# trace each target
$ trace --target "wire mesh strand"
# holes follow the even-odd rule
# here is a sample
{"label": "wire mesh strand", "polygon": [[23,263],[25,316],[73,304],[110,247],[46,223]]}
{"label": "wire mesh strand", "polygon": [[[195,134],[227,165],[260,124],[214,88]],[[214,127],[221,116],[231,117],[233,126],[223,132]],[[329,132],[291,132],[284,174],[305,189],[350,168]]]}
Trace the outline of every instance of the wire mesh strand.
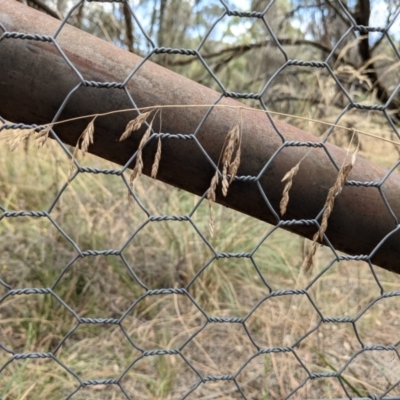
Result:
{"label": "wire mesh strand", "polygon": [[[60,275],[51,287],[36,287],[14,288],[12,284],[0,280],[4,293],[0,299],[0,305],[12,298],[29,295],[50,296],[74,317],[74,325],[52,351],[43,353],[34,351],[19,353],[0,342],[1,350],[7,354],[8,360],[0,367],[0,375],[17,360],[42,359],[51,359],[76,380],[76,386],[65,398],[74,398],[79,391],[100,385],[118,387],[121,396],[131,399],[137,398],[125,388],[123,378],[145,359],[158,356],[165,357],[177,356],[194,374],[195,380],[189,383],[182,399],[195,398],[202,385],[221,382],[232,383],[230,395],[245,399],[249,398],[239,378],[254,360],[273,355],[293,356],[304,377],[300,384],[287,391],[285,399],[295,398],[303,387],[317,380],[334,380],[338,382],[347,398],[353,398],[344,375],[356,358],[369,352],[390,353],[399,361],[398,338],[393,338],[393,344],[388,346],[367,344],[360,334],[357,323],[374,305],[386,299],[400,297],[400,291],[385,291],[374,271],[370,253],[353,256],[338,255],[329,242],[325,240],[335,256],[331,264],[304,287],[275,290],[264,277],[255,256],[261,244],[249,252],[220,252],[197,226],[191,212],[184,215],[157,215],[143,206],[146,217],[143,223],[118,249],[84,250],[63,230],[62,224],[53,219],[53,210],[58,207],[68,183],[61,188],[47,209],[34,211],[24,210],[16,211],[8,210],[6,205],[1,206],[0,221],[16,218],[45,218],[73,248],[75,252],[73,259],[61,268],[64,275],[74,263],[86,258],[112,256],[118,258],[133,279],[142,289],[142,295],[132,303],[119,318],[111,318],[107,315],[96,318],[80,317],[66,300],[60,297],[55,290],[62,280]],[[163,46],[157,47],[140,24],[140,15],[136,15],[135,6],[129,6],[137,28],[148,39],[147,44],[150,48],[144,59],[144,64],[153,55],[174,55],[197,58],[221,92],[220,100],[226,97],[257,101],[262,109],[268,109],[264,101],[272,82],[289,67],[326,70],[339,90],[349,101],[346,111],[355,109],[380,112],[387,115],[390,103],[367,105],[355,102],[333,70],[330,62],[344,38],[337,41],[337,45],[325,59],[312,61],[291,59],[275,35],[268,19],[269,5],[262,11],[240,11],[221,0],[222,14],[203,36],[203,41],[195,48],[172,48]],[[267,81],[258,93],[239,93],[228,90],[209,64],[202,50],[212,30],[224,17],[234,17],[249,21],[259,20],[271,35],[271,39],[280,50],[285,60],[283,64]],[[156,224],[169,221],[190,224],[211,251],[212,256],[184,286],[152,289],[136,275],[135,268],[124,255],[124,249],[149,224]],[[264,281],[267,292],[244,317],[229,317],[209,314],[192,294],[192,288],[199,276],[215,261],[224,259],[250,260],[255,272]],[[158,298],[162,296],[182,296],[199,311],[203,322],[175,349],[147,349],[136,343],[124,325],[124,321],[140,302],[152,297]],[[85,326],[104,326],[116,326],[129,343],[136,355],[134,359],[129,358],[129,363],[118,377],[92,380],[83,380],[66,361],[61,361],[59,355],[65,344],[78,328]],[[334,263],[346,260],[357,260],[365,262],[376,280],[380,293],[361,308],[356,316],[326,316],[310,293],[310,289]],[[282,297],[291,298],[301,295],[316,314],[316,324],[296,340],[286,346],[264,347],[253,336],[248,322],[260,307]],[[202,375],[185,351],[190,343],[195,343],[199,334],[208,327],[229,325],[240,328],[251,343],[252,350],[240,367],[228,374]],[[306,339],[320,328],[330,324],[347,324],[353,331],[359,345],[345,361],[340,368],[330,372],[314,372],[299,353]],[[77,4],[60,23],[59,29],[51,36],[38,34],[34,32],[8,32],[6,26],[0,37],[0,43],[5,40],[25,40],[51,43],[75,72],[79,80],[78,87],[89,87],[94,90],[109,89],[125,89],[128,82],[135,82],[136,74],[143,64],[136,67],[123,82],[99,82],[86,80],[56,42]],[[83,175],[110,175],[122,181],[130,191],[130,185],[124,174],[137,156],[136,152],[126,165],[118,169],[106,169],[82,166],[75,159],[76,169],[71,182]],[[211,164],[216,165],[196,138],[196,134],[174,134],[152,131],[148,141],[161,139],[163,143],[169,140],[193,141]],[[319,227],[321,214],[312,219],[284,220],[276,213],[278,229],[295,225]],[[345,185],[355,188],[366,187],[379,190],[389,212],[394,215],[381,189],[386,177],[379,182],[346,180]],[[277,130],[283,144],[275,156],[285,149],[303,147],[328,149],[324,143],[289,141]],[[350,28],[346,34],[380,32],[388,38],[388,27],[370,27],[359,25],[350,18]],[[368,399],[398,400],[390,393],[400,385],[400,379],[378,395],[370,392]],[[5,122],[0,128],[0,133],[18,129],[33,129],[39,126]],[[236,181],[257,183],[272,161],[265,159],[265,166],[258,176],[235,176]],[[72,158],[69,148],[58,139],[59,144],[67,155]],[[62,111],[62,106],[56,113],[52,122],[56,122]],[[67,96],[65,104],[77,88],[74,88]],[[87,369],[94,368],[89,359]],[[130,99],[132,108],[136,107],[135,103]],[[52,131],[52,137],[57,138],[56,132]],[[200,202],[207,197],[206,192]],[[99,352],[103,344],[99,343]],[[260,392],[258,398],[263,398]]]}

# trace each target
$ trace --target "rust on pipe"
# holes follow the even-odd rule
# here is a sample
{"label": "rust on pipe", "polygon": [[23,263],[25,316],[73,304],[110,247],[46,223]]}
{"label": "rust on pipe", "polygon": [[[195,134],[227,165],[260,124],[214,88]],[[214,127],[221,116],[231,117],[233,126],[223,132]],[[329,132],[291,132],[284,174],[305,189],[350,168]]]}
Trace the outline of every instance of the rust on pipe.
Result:
{"label": "rust on pipe", "polygon": [[[54,44],[22,39],[5,39],[0,42],[0,116],[14,122],[43,124],[52,121],[69,92],[80,83],[79,77],[62,57]],[[373,187],[345,187],[336,200],[333,212],[330,216],[326,235],[336,249],[352,255],[370,255],[385,236],[393,232],[373,255],[372,263],[400,274],[400,243],[396,219],[400,214],[400,176],[392,173],[380,189]],[[278,213],[283,187],[282,178],[301,158],[308,149],[303,147],[287,147],[271,160],[282,141],[266,115],[246,110],[242,115],[243,142],[240,175],[258,175],[268,160],[272,161],[258,181],[272,208]],[[122,82],[143,59],[137,56],[66,24],[55,40],[85,80],[101,82]],[[126,89],[138,107],[162,105],[212,104],[221,96],[214,91],[157,65],[147,60],[127,84]],[[313,150],[302,163],[291,190],[289,207],[284,219],[314,219],[324,206],[328,191],[336,179],[337,170],[322,148]],[[163,152],[158,177],[162,181],[202,196],[209,186],[214,169],[193,140],[171,140],[163,140]],[[136,114],[132,112],[96,119],[95,140],[88,151],[123,166],[137,149],[141,134],[136,134],[124,142],[117,141],[126,124]],[[58,120],[79,116],[132,107],[124,89],[101,89],[81,86],[69,98]],[[0,22],[6,31],[11,31],[53,35],[61,22],[15,1],[0,0]],[[256,181],[234,181],[226,198],[218,195],[217,202],[264,221],[277,224],[276,215],[269,209]],[[214,108],[197,133],[198,140],[213,160],[217,161],[226,135],[237,115],[237,111],[226,108]],[[162,132],[193,134],[208,109],[204,108],[162,110]],[[359,157],[348,179],[360,181],[379,181],[386,175],[385,170]],[[55,131],[63,142],[74,145],[89,120],[82,120],[56,126]],[[287,141],[320,141],[315,136],[275,119],[275,125]],[[149,175],[156,145],[154,141],[144,150],[145,173]],[[286,229],[309,238],[316,232],[316,227],[295,225]],[[328,152],[338,165],[342,164],[346,152],[332,145],[327,145]],[[237,106],[241,104],[225,97],[220,104]],[[380,191],[384,194],[394,214],[390,214]]]}

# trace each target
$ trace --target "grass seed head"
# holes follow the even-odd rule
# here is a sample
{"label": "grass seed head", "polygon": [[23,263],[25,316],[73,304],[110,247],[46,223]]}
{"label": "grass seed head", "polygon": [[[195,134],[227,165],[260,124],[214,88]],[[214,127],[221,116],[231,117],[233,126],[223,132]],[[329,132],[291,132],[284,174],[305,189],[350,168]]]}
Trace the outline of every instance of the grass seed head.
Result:
{"label": "grass seed head", "polygon": [[335,182],[333,186],[329,189],[327,197],[325,202],[324,209],[320,226],[318,232],[314,235],[312,245],[310,251],[304,261],[302,266],[307,272],[313,264],[313,258],[316,252],[317,246],[317,240],[322,241],[325,233],[328,227],[328,220],[333,210],[336,196],[341,192],[352,169],[354,165],[358,151],[358,147],[353,154],[351,160],[351,162],[347,164],[343,164],[339,171]]}
{"label": "grass seed head", "polygon": [[[227,177],[228,171],[237,171],[240,161],[240,151],[238,154],[238,146],[240,142],[240,127],[238,123],[229,131],[227,135],[225,140],[225,144],[222,157],[222,192],[225,197],[227,195],[230,183],[233,181],[232,176],[229,182]],[[234,160],[232,160],[235,149],[236,149],[236,156]]]}
{"label": "grass seed head", "polygon": [[38,140],[38,148],[42,147],[46,142],[49,136],[50,132],[52,128],[52,125],[49,125],[40,131],[36,133],[35,138],[36,139]]}
{"label": "grass seed head", "polygon": [[209,231],[212,238],[214,235],[214,221],[213,217],[212,206],[213,202],[215,202],[216,198],[216,189],[219,182],[219,176],[218,169],[217,169],[211,181],[209,190],[208,190],[207,194],[207,198],[209,202]]}
{"label": "grass seed head", "polygon": [[35,133],[36,128],[32,128],[27,130],[23,129],[19,129],[12,135],[8,138],[7,143],[9,146],[11,151],[13,151],[17,148],[20,143],[27,139]]}
{"label": "grass seed head", "polygon": [[[155,117],[156,116],[154,116],[145,133],[140,141],[137,153],[135,167],[134,167],[130,176],[130,185],[132,189],[133,185],[133,184],[136,178],[141,176],[143,169],[144,165],[143,161],[142,152],[145,145],[150,136],[152,131],[152,127]],[[129,192],[129,197],[131,197],[130,194]]]}
{"label": "grass seed head", "polygon": [[208,189],[207,195],[207,199],[211,201],[215,202],[216,198],[216,189],[219,182],[219,174],[217,169],[211,181],[209,191]]}
{"label": "grass seed head", "polygon": [[130,179],[131,186],[136,178],[139,177],[142,173],[144,165],[143,162],[142,152],[145,145],[151,134],[154,117],[147,129],[140,142],[137,155],[136,160],[135,166],[132,172]]}
{"label": "grass seed head", "polygon": [[82,152],[83,157],[85,155],[88,149],[89,145],[93,143],[94,137],[94,125],[95,117],[88,125],[83,132],[81,136],[81,143],[80,147]]}
{"label": "grass seed head", "polygon": [[146,112],[139,115],[134,119],[128,122],[124,131],[119,140],[120,142],[125,140],[131,136],[132,132],[133,132],[141,128],[141,127],[146,120],[150,113],[151,112]]}
{"label": "grass seed head", "polygon": [[344,186],[348,176],[351,171],[353,167],[353,163],[348,163],[350,164],[343,165],[339,171],[337,178],[333,186],[329,190],[325,204],[325,209],[322,218],[322,220],[319,232],[319,239],[322,240],[323,236],[327,229],[328,224],[328,220],[333,210],[335,199],[337,195],[341,192]]}
{"label": "grass seed head", "polygon": [[318,238],[318,232],[314,235],[312,244],[310,249],[302,264],[301,269],[305,270],[307,273],[314,264],[314,257],[316,253],[318,246],[317,240]]}
{"label": "grass seed head", "polygon": [[229,167],[229,171],[230,177],[229,184],[231,184],[235,178],[240,165],[241,152],[241,148],[239,147],[238,146],[235,157],[233,161],[230,165]]}
{"label": "grass seed head", "polygon": [[282,182],[287,181],[283,191],[282,196],[280,203],[280,212],[282,216],[286,213],[287,209],[287,206],[289,202],[289,192],[291,188],[293,183],[293,179],[299,170],[300,165],[300,161],[289,171],[288,171],[282,179]]}
{"label": "grass seed head", "polygon": [[151,177],[155,179],[157,175],[159,167],[161,156],[162,151],[162,147],[161,138],[159,138],[156,152],[154,160],[152,167],[151,173]]}

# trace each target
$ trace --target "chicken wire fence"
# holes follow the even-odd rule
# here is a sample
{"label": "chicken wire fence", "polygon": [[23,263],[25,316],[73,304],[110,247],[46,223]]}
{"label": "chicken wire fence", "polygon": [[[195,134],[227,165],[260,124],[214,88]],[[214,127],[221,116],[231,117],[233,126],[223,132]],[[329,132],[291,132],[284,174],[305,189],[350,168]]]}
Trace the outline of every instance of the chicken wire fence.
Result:
{"label": "chicken wire fence", "polygon": [[[0,220],[2,240],[0,310],[0,393],[3,399],[44,397],[49,398],[236,398],[252,399],[287,398],[341,398],[398,399],[400,395],[400,356],[398,352],[399,277],[372,265],[371,260],[384,241],[398,230],[398,220],[382,188],[398,166],[396,109],[399,81],[391,81],[385,101],[367,102],[365,92],[376,94],[386,77],[398,68],[398,7],[383,26],[359,25],[346,2],[327,2],[347,27],[328,52],[320,43],[318,60],[310,49],[312,34],[286,39],[278,38],[279,21],[273,7],[287,2],[259,2],[258,9],[242,10],[243,3],[213,2],[182,2],[178,7],[204,7],[202,13],[211,19],[207,28],[198,30],[199,41],[193,48],[161,46],[145,26],[146,17],[138,2],[110,1],[108,12],[122,13],[118,3],[127,8],[138,39],[136,51],[145,56],[123,82],[87,81],[58,43],[59,36],[85,4],[89,17],[97,18],[97,2],[71,2],[53,35],[10,31],[6,23],[1,24],[0,48],[6,41],[37,41],[50,43],[77,76],[79,85],[70,91],[61,105],[55,105],[54,124],[78,88],[125,90],[132,109],[138,108],[127,88],[146,63],[155,59],[168,68],[168,57],[179,57],[175,64],[181,73],[191,65],[185,59],[195,57],[202,69],[201,80],[221,93],[215,104],[229,96],[263,110],[271,110],[270,98],[282,105],[281,111],[314,117],[329,107],[336,114],[329,120],[351,129],[378,114],[378,127],[387,129],[390,151],[375,136],[365,145],[365,137],[333,142],[351,153],[348,142],[360,140],[364,147],[359,150],[366,158],[376,147],[391,168],[379,181],[344,181],[356,193],[361,186],[380,192],[386,213],[390,213],[394,227],[369,254],[347,255],[338,252],[325,235],[308,272],[302,263],[313,247],[305,248],[298,259],[290,257],[297,237],[282,229],[303,224],[320,230],[326,203],[315,218],[287,220],[275,209],[276,227],[234,214],[213,203],[214,236],[208,232],[210,189],[193,201],[173,188],[163,186],[153,195],[154,180],[131,184],[129,168],[136,168],[142,150],[136,149],[125,166],[104,168],[102,162],[90,157],[89,166],[57,137],[56,128],[46,131],[46,126],[6,121],[3,117],[0,132],[14,147],[29,136],[56,139],[37,151],[22,145],[12,154],[7,147],[2,156],[6,160],[18,159],[15,171],[4,167],[11,181],[18,181],[18,170],[26,172],[31,186],[40,186],[42,176],[28,177],[45,153],[60,152],[48,162],[57,166],[57,183],[45,188],[52,198],[47,206],[36,210],[29,197],[12,200],[13,192],[3,183]],[[204,50],[215,33],[227,32],[227,26],[234,32],[226,39],[222,36],[220,44],[236,46],[232,36],[248,39],[234,48],[254,71],[269,64],[258,92],[230,91],[227,74],[240,81],[236,68],[245,68],[239,61],[232,71],[222,69],[236,60],[234,52],[223,62],[218,57],[225,53],[218,48]],[[345,59],[342,49],[368,35],[371,46],[383,41],[393,54],[386,73],[381,65],[378,70],[383,78],[371,84],[371,71],[360,73],[351,62],[339,70],[337,61]],[[321,148],[330,156],[326,143],[335,137],[336,126],[324,126],[320,142],[290,141],[276,128],[282,144],[257,176],[236,175],[233,180],[257,183],[266,206],[272,208],[259,180],[277,156],[296,147]],[[205,151],[197,134],[213,108],[211,104],[195,132],[174,134],[151,128],[151,118],[141,122],[149,126],[147,142],[193,141],[222,179],[222,166]],[[304,21],[312,15],[318,25],[324,23],[321,3],[293,3],[285,18],[298,17],[297,34],[311,29]],[[309,100],[301,97],[312,83],[304,74],[323,71],[331,86],[323,86],[321,76],[316,77],[310,109],[293,108]],[[97,179],[106,199],[98,208],[86,209],[84,203],[95,189]],[[73,232],[82,222],[93,227],[86,234],[98,237],[98,230],[108,229],[110,236],[104,243]],[[270,41],[259,46],[243,33],[257,23]],[[307,82],[291,93],[283,81],[298,78]],[[252,47],[258,52],[265,48],[265,58],[249,57],[246,51]],[[230,234],[239,242],[231,252],[229,242],[217,240]],[[142,213],[140,223],[130,216],[132,208]],[[303,58],[293,59],[293,46],[297,46]],[[102,177],[118,184],[107,189]],[[123,236],[115,227],[123,223],[127,230]],[[111,250],[106,244],[118,239],[120,244]],[[19,242],[11,242],[13,233],[20,231]],[[253,241],[242,243],[241,236],[250,235]],[[352,111],[360,112],[353,119],[345,120]],[[174,7],[175,3],[161,2],[160,7]],[[330,157],[329,162],[339,171],[341,167]],[[185,225],[175,236],[170,232]],[[28,228],[38,223],[38,231]],[[215,19],[206,13],[213,9]],[[69,176],[70,159],[74,167]]]}

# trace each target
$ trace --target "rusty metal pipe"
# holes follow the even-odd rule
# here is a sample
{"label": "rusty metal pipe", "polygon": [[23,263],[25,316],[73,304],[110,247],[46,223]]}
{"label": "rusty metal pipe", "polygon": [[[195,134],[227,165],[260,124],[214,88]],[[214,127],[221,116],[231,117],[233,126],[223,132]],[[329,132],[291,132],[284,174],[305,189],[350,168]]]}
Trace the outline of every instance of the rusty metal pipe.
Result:
{"label": "rusty metal pipe", "polygon": [[[43,124],[52,120],[67,96],[80,83],[80,78],[62,57],[54,44],[10,38],[0,41],[0,116],[15,122]],[[389,236],[378,250],[373,252],[377,245],[398,226],[396,216],[400,215],[400,176],[392,173],[380,189],[373,187],[346,187],[337,198],[326,235],[335,248],[353,255],[373,255],[372,261],[381,267],[400,273],[400,243],[397,231]],[[268,118],[259,112],[245,111],[242,116],[243,138],[240,175],[258,175],[268,160],[270,164],[258,181],[234,181],[226,198],[219,195],[217,201],[236,210],[273,224],[277,223],[276,215],[268,206],[260,190],[261,187],[274,211],[278,213],[283,187],[281,179],[300,159],[308,149],[304,147],[288,147],[270,160],[283,143]],[[65,25],[55,40],[86,81],[122,82],[143,59],[70,26]],[[138,107],[161,105],[211,104],[219,98],[218,93],[148,61],[144,63],[125,87]],[[316,217],[324,205],[327,193],[337,176],[337,170],[323,148],[313,150],[303,162],[290,194],[291,199],[285,219],[311,219]],[[202,196],[209,186],[214,169],[193,140],[164,140],[162,157],[158,179]],[[123,143],[117,141],[132,114],[114,115],[96,120],[95,141],[89,152],[124,166],[137,148],[140,135],[136,134]],[[132,107],[123,88],[103,89],[80,86],[69,98],[59,118],[63,119],[95,113]],[[16,1],[0,0],[0,22],[5,30],[53,35],[60,22]],[[212,111],[199,130],[197,136],[199,142],[214,161],[218,159],[225,137],[237,115],[237,110],[218,108]],[[163,110],[162,132],[193,134],[206,112],[205,108]],[[379,181],[386,174],[385,170],[359,157],[349,178],[358,181]],[[55,130],[63,142],[74,145],[89,120],[56,126]],[[287,141],[303,141],[318,142],[319,138],[275,119],[275,124]],[[295,225],[284,228],[309,238],[315,233],[317,227]],[[155,142],[146,147],[144,154],[145,173],[149,174],[155,150]],[[339,166],[346,154],[335,146],[327,145],[328,152]],[[223,99],[219,104],[240,105],[232,99]],[[390,214],[380,192],[384,193],[394,215]]]}

